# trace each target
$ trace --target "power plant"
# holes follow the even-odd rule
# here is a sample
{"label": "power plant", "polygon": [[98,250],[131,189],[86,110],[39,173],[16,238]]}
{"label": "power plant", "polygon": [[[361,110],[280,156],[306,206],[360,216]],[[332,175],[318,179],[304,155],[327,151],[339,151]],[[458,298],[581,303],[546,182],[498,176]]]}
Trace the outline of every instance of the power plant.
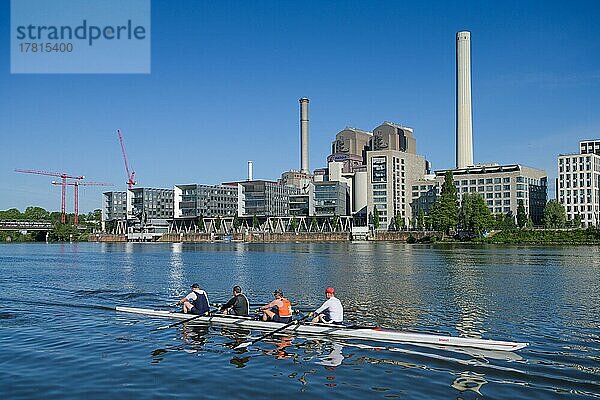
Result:
{"label": "power plant", "polygon": [[[309,97],[299,98],[300,146],[300,168],[283,172],[279,180],[254,179],[253,160],[248,160],[247,179],[214,185],[196,184],[176,185],[174,189],[141,188],[128,190],[126,211],[122,203],[123,193],[105,192],[103,217],[108,221],[119,219],[123,215],[141,215],[142,236],[132,231],[132,239],[155,239],[165,232],[188,232],[207,225],[206,232],[218,233],[216,218],[223,218],[225,232],[231,232],[234,218],[242,218],[247,226],[250,219],[273,231],[336,232],[342,219],[346,230],[366,235],[369,228],[381,231],[423,226],[423,216],[428,214],[439,196],[447,172],[452,172],[459,202],[465,194],[479,194],[492,214],[515,216],[520,203],[525,207],[534,224],[540,224],[547,196],[547,175],[545,171],[516,164],[474,164],[473,152],[470,31],[456,32],[456,163],[455,168],[431,171],[431,163],[417,152],[417,140],[413,128],[395,122],[385,121],[370,131],[347,127],[336,134],[325,167],[311,170],[309,164]],[[129,187],[134,184],[134,175],[127,170]],[[136,229],[134,225],[125,227],[129,232]],[[123,157],[128,168],[123,145]],[[198,219],[205,221],[198,226]]]}

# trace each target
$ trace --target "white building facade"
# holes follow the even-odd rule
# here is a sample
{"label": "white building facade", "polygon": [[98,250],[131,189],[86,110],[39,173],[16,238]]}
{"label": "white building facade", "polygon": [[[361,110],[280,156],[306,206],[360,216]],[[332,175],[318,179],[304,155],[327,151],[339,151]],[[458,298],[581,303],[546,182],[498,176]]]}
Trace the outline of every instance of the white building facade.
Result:
{"label": "white building facade", "polygon": [[559,155],[557,162],[558,173],[557,178],[557,200],[565,209],[568,221],[580,218],[583,226],[600,226],[600,140],[587,140],[580,142],[580,154]]}

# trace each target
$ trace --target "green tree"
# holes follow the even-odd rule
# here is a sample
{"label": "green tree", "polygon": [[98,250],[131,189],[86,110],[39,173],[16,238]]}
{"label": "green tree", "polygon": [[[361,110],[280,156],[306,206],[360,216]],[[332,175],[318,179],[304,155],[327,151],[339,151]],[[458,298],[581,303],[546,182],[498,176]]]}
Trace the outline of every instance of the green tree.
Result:
{"label": "green tree", "polygon": [[374,206],[373,215],[373,225],[375,229],[379,229],[380,223],[380,219],[379,212],[376,206]]}
{"label": "green tree", "polygon": [[518,227],[522,229],[526,226],[528,217],[522,200],[518,200],[517,217],[517,223]]}
{"label": "green tree", "polygon": [[294,215],[291,220],[290,223],[290,227],[293,232],[295,232],[298,225],[298,222],[296,216]]}
{"label": "green tree", "polygon": [[252,225],[253,229],[258,229],[259,227],[259,222],[258,218],[256,214],[254,214],[252,218]]}
{"label": "green tree", "polygon": [[458,206],[456,190],[453,180],[453,176],[451,171],[447,171],[445,177],[440,196],[436,200],[431,211],[432,222],[434,229],[447,233],[451,230],[456,228],[458,224]]}
{"label": "green tree", "polygon": [[549,200],[544,209],[543,216],[543,220],[545,228],[564,228],[566,221],[566,213],[563,206],[555,200]]}
{"label": "green tree", "polygon": [[236,215],[234,215],[232,224],[235,232],[237,232],[241,225],[240,219],[239,218],[236,213]]}
{"label": "green tree", "polygon": [[310,226],[310,230],[316,229],[318,227],[318,223],[317,218],[313,216],[311,219]]}
{"label": "green tree", "polygon": [[222,217],[218,216],[217,217],[215,220],[214,225],[215,223],[215,228],[217,231],[220,230],[222,221],[221,222],[221,218]]}
{"label": "green tree", "polygon": [[23,218],[29,220],[35,220],[37,221],[48,220],[50,215],[49,212],[44,209],[40,207],[35,207],[31,206],[26,208],[25,212],[23,214]]}
{"label": "green tree", "polygon": [[395,216],[395,222],[396,230],[402,230],[405,226],[405,221],[400,212],[397,212]]}
{"label": "green tree", "polygon": [[572,226],[575,228],[580,228],[581,226],[582,219],[580,213],[576,214],[572,222]]}
{"label": "green tree", "polygon": [[340,219],[338,215],[334,213],[333,218],[332,224],[334,232],[335,230],[336,232],[339,228],[340,223]]}
{"label": "green tree", "polygon": [[479,235],[486,230],[490,229],[494,226],[495,220],[489,209],[486,205],[484,199],[478,194],[472,194],[466,193],[463,196],[459,213],[458,225],[460,229],[472,232]]}
{"label": "green tree", "polygon": [[17,209],[16,208],[12,208],[4,211],[0,211],[0,219],[5,220],[19,220],[24,218],[22,213]]}
{"label": "green tree", "polygon": [[204,232],[205,230],[204,218],[203,215],[201,215],[197,217],[197,222],[196,220],[197,227],[200,232]]}
{"label": "green tree", "polygon": [[425,227],[425,216],[424,212],[422,208],[419,208],[418,210],[416,219],[417,229],[423,230]]}

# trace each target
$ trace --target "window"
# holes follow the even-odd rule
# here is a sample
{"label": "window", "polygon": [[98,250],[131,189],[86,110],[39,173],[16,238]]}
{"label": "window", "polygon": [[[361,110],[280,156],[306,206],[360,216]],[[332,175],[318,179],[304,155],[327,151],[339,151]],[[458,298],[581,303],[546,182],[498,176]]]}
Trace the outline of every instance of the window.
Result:
{"label": "window", "polygon": [[503,183],[510,183],[510,177],[504,177],[503,179]]}

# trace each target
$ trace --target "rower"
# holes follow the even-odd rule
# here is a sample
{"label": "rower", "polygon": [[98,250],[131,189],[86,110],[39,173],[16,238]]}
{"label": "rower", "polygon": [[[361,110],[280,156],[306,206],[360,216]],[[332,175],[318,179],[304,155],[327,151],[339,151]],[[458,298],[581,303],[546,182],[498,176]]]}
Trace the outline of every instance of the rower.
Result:
{"label": "rower", "polygon": [[283,297],[283,291],[280,289],[276,289],[274,293],[275,300],[271,301],[270,303],[260,307],[259,309],[264,311],[262,318],[263,321],[271,321],[285,323],[290,323],[292,319],[292,309],[291,304],[289,300]]}
{"label": "rower", "polygon": [[184,313],[191,313],[197,315],[201,315],[205,314],[209,312],[209,304],[208,297],[206,292],[200,288],[199,284],[195,283],[191,286],[192,291],[188,295],[177,302],[177,305],[182,305],[182,309]]}
{"label": "rower", "polygon": [[318,315],[311,321],[314,323],[319,322],[331,324],[343,324],[343,307],[339,299],[335,297],[335,291],[333,287],[329,287],[325,289],[325,293],[327,300],[313,313]]}
{"label": "rower", "polygon": [[237,285],[233,287],[233,297],[226,303],[221,306],[221,310],[226,314],[240,316],[249,316],[249,302],[246,296],[242,292],[242,290],[240,286]]}

